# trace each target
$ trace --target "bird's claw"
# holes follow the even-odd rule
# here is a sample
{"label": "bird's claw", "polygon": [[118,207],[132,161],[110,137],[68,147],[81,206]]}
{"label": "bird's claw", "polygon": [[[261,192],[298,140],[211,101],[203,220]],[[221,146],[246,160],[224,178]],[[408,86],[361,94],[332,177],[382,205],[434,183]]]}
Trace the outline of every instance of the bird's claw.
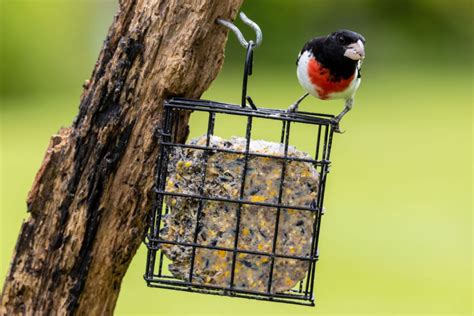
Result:
{"label": "bird's claw", "polygon": [[347,131],[343,130],[342,130],[338,127],[340,126],[337,126],[334,131],[335,132],[339,134],[343,134]]}
{"label": "bird's claw", "polygon": [[345,132],[345,131],[340,129],[340,124],[339,126],[340,120],[336,118],[332,120],[331,119],[332,126],[333,124],[333,129],[335,133],[344,134]]}
{"label": "bird's claw", "polygon": [[289,114],[290,113],[296,113],[298,105],[296,104],[292,104],[285,112]]}

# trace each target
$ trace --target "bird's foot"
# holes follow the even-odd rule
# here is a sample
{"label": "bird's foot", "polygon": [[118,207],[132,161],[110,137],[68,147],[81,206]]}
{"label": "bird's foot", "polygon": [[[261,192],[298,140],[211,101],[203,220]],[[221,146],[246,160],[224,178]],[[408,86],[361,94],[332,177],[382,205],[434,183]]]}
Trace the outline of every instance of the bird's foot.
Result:
{"label": "bird's foot", "polygon": [[341,134],[344,134],[345,132],[345,131],[340,129],[340,119],[338,119],[337,117],[331,120],[331,121],[333,128],[334,132]]}
{"label": "bird's foot", "polygon": [[297,110],[299,105],[298,103],[295,103],[291,105],[290,106],[285,112],[288,113],[296,113]]}

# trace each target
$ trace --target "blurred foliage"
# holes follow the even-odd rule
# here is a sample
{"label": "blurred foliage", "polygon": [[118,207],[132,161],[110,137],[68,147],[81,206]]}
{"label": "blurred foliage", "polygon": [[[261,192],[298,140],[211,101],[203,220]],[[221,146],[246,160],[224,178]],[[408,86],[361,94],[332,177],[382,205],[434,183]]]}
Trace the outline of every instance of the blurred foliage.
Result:
{"label": "blurred foliage", "polygon": [[90,76],[108,27],[112,21],[117,5],[111,1],[72,1],[50,0],[41,1],[0,0],[0,97],[6,97],[45,94],[61,94],[74,92],[78,93],[82,83]]}
{"label": "blurred foliage", "polygon": [[[256,55],[259,65],[271,67],[293,67],[296,56],[305,41],[311,37],[324,35],[341,28],[349,28],[364,34],[367,39],[368,62],[366,67],[386,67],[390,63],[401,63],[405,65],[415,65],[421,63],[432,65],[443,63],[450,67],[467,67],[473,52],[472,1],[468,0],[357,0],[333,0],[329,1],[299,0],[295,1],[279,0],[247,0],[241,9],[262,26],[264,34],[264,44]],[[117,6],[114,1],[72,1],[46,0],[40,1],[0,0],[0,96],[10,96],[30,94],[80,92],[80,83],[89,77],[107,28],[111,21]],[[229,40],[229,52],[240,52],[236,40]],[[250,38],[255,36],[239,21],[238,25]],[[240,65],[240,60],[237,56],[226,61],[231,65]]]}
{"label": "blurred foliage", "polygon": [[[325,1],[303,0],[294,1],[278,0],[246,1],[242,9],[261,24],[266,40],[261,55],[272,62],[286,63],[289,56],[294,57],[305,41],[312,37],[328,34],[337,29],[352,29],[363,34],[367,40],[368,64],[379,66],[392,62],[401,62],[412,64],[445,60],[449,63],[451,58],[466,58],[472,55],[472,1],[466,0],[447,1],[443,0],[339,0]],[[261,14],[269,11],[272,14]]]}

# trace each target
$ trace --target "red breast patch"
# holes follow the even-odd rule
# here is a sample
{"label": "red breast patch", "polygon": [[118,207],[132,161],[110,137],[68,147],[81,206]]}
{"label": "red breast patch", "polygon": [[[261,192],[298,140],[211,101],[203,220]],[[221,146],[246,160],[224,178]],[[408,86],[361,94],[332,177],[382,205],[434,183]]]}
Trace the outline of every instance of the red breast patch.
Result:
{"label": "red breast patch", "polygon": [[321,99],[327,99],[331,93],[341,92],[348,88],[354,78],[354,73],[350,78],[346,79],[335,80],[335,78],[330,75],[330,71],[326,68],[325,68],[318,62],[314,58],[310,58],[308,65],[308,74],[311,81],[316,88],[316,91]]}

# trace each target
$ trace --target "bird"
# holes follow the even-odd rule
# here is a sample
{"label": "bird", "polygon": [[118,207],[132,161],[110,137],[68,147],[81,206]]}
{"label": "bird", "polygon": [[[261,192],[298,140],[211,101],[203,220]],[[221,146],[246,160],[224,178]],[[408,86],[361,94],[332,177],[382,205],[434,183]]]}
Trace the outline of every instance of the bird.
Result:
{"label": "bird", "polygon": [[328,35],[314,38],[305,43],[297,58],[297,77],[299,82],[303,89],[307,92],[288,108],[287,112],[292,113],[296,112],[300,103],[309,95],[311,95],[322,100],[345,99],[345,106],[342,112],[333,119],[335,128],[335,132],[343,133],[339,127],[339,124],[343,116],[352,109],[354,101],[355,94],[361,82],[361,66],[365,56],[365,38],[360,34],[350,30],[342,29]]}

